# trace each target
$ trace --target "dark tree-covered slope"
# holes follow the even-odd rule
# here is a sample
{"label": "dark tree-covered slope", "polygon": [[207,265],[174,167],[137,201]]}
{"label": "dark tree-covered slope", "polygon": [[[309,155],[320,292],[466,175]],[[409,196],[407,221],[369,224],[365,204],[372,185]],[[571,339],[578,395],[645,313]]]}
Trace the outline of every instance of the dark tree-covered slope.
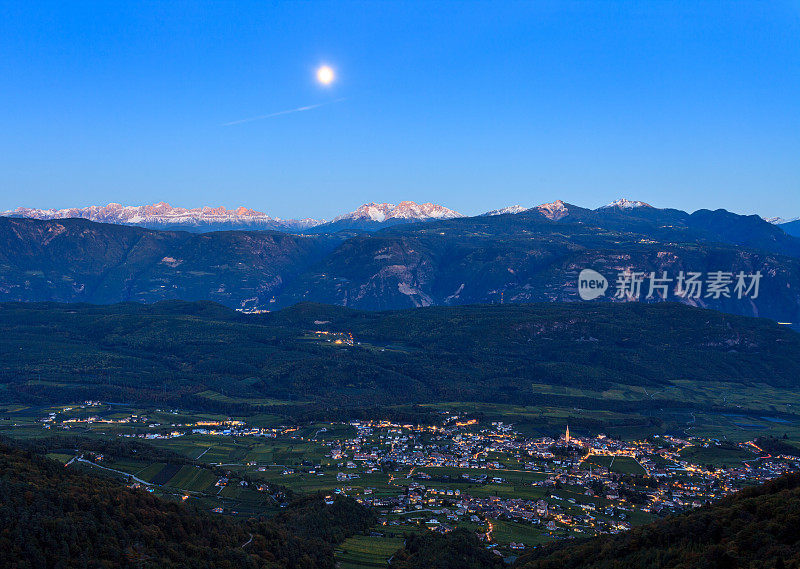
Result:
{"label": "dark tree-covered slope", "polygon": [[[485,305],[415,309],[375,313],[306,303],[270,314],[247,316],[213,303],[172,301],[153,305],[125,304],[107,306],[12,303],[0,305],[0,392],[7,401],[44,402],[98,398],[111,401],[172,401],[183,406],[213,402],[196,396],[209,390],[235,397],[298,399],[350,407],[374,404],[453,401],[486,401],[532,405],[548,402],[532,385],[555,385],[597,391],[613,385],[664,386],[675,380],[796,388],[800,379],[800,335],[765,319],[746,318],[675,304],[583,304]],[[353,334],[355,345],[334,345],[315,331]]]}
{"label": "dark tree-covered slope", "polygon": [[502,559],[485,548],[472,531],[464,529],[459,529],[447,535],[443,535],[431,533],[422,535],[414,534],[407,536],[403,548],[394,554],[389,565],[389,569],[502,569],[506,566]]}
{"label": "dark tree-covered slope", "polygon": [[0,567],[31,569],[102,567],[181,568],[286,568],[309,569],[334,567],[333,547],[347,536],[366,529],[373,521],[372,515],[353,501],[340,500],[327,507],[320,498],[309,498],[291,505],[279,518],[263,521],[236,522],[155,497],[143,490],[131,490],[114,482],[68,470],[62,465],[0,442]]}
{"label": "dark tree-covered slope", "polygon": [[604,536],[581,542],[563,542],[547,545],[518,560],[514,569],[638,569],[642,568],[675,569],[748,568],[753,569],[794,568],[800,566],[800,475],[794,474],[741,492],[719,502],[682,515],[637,528],[615,536]]}

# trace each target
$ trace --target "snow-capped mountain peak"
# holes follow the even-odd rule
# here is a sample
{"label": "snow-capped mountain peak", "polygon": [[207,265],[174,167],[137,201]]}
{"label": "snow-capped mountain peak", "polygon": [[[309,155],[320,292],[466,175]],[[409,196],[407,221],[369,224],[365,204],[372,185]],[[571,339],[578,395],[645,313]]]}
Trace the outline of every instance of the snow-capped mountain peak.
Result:
{"label": "snow-capped mountain peak", "polygon": [[556,200],[556,201],[539,205],[535,209],[539,211],[543,216],[554,221],[557,221],[565,217],[569,214],[569,211],[562,200]]}
{"label": "snow-capped mountain peak", "polygon": [[368,219],[372,221],[381,222],[385,221],[394,207],[394,204],[386,203],[377,204],[373,202],[371,203],[362,205],[353,212],[349,214],[345,214],[334,219],[346,218],[357,219]]}
{"label": "snow-capped mountain peak", "polygon": [[800,220],[800,217],[789,218],[777,217],[764,217],[763,219],[769,223],[777,225],[788,223]]}
{"label": "snow-capped mountain peak", "polygon": [[356,220],[380,222],[385,222],[390,219],[419,220],[447,219],[463,217],[462,214],[440,205],[429,203],[418,204],[412,201],[403,201],[396,205],[389,203],[368,203],[361,206],[353,212],[336,217],[333,221]]}
{"label": "snow-capped mountain peak", "polygon": [[494,216],[508,214],[517,214],[527,210],[528,209],[518,204],[510,206],[498,209],[489,211],[480,215],[482,216]]}
{"label": "snow-capped mountain peak", "polygon": [[[70,218],[82,218],[97,222],[142,226],[155,229],[186,229],[194,231],[204,231],[224,229],[273,229],[285,231],[305,230],[325,224],[325,221],[309,218],[283,220],[243,206],[232,209],[205,206],[197,208],[174,207],[164,201],[149,205],[129,206],[113,203],[103,206],[91,206],[83,208],[49,209],[20,208],[0,213],[4,216],[30,218],[44,220]],[[412,201],[403,201],[396,205],[391,203],[367,203],[350,213],[336,217],[334,221],[342,220],[383,224],[392,220],[394,224],[403,221],[424,221],[465,217],[461,214],[441,205],[430,203],[416,203]]]}
{"label": "snow-capped mountain peak", "polygon": [[600,210],[605,209],[610,209],[614,208],[619,209],[632,209],[644,207],[645,208],[653,208],[650,204],[641,201],[633,200],[629,200],[624,198],[620,198],[606,205],[599,208]]}
{"label": "snow-capped mountain peak", "polygon": [[71,218],[82,218],[97,222],[133,225],[162,229],[167,228],[187,229],[200,228],[288,229],[302,229],[319,225],[325,221],[308,219],[300,220],[282,220],[243,206],[230,210],[223,207],[212,207],[188,208],[174,207],[165,202],[139,206],[126,206],[112,202],[105,206],[90,206],[83,208],[49,209],[34,209],[21,207],[1,213],[5,216],[30,218],[43,220]]}

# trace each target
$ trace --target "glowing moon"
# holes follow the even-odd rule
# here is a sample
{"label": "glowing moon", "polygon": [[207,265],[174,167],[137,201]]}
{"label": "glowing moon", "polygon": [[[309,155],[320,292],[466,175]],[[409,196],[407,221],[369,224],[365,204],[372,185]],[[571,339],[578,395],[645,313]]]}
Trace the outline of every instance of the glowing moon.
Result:
{"label": "glowing moon", "polygon": [[323,65],[317,69],[316,75],[319,82],[324,85],[329,85],[333,82],[335,78],[335,74],[333,69],[327,65]]}

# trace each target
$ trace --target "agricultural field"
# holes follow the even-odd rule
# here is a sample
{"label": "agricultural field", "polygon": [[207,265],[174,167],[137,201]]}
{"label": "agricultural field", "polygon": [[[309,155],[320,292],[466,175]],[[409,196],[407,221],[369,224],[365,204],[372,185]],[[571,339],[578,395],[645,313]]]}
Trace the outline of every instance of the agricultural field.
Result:
{"label": "agricultural field", "polygon": [[51,459],[61,463],[65,464],[75,456],[71,454],[57,453],[47,453],[46,456]]}
{"label": "agricultural field", "polygon": [[[450,402],[440,405],[419,405],[425,409],[446,408],[454,412],[467,413],[481,417],[486,421],[502,421],[513,424],[520,433],[533,437],[558,436],[567,423],[575,433],[603,433],[626,440],[637,440],[656,434],[670,434],[714,438],[736,442],[746,441],[758,436],[788,437],[790,441],[800,442],[800,426],[792,402],[800,409],[800,397],[791,391],[765,386],[764,392],[754,397],[750,394],[751,405],[741,404],[741,413],[698,411],[691,397],[696,396],[710,404],[728,405],[733,401],[743,401],[748,396],[744,389],[726,384],[718,384],[719,392],[712,387],[698,386],[691,381],[679,389],[687,401],[687,408],[675,407],[618,411],[600,409],[534,405],[529,406],[487,403]],[[644,393],[644,388],[627,388],[623,391],[610,390],[611,400],[636,407],[636,401],[653,403],[650,397],[634,398],[635,393]],[[545,392],[572,394],[574,390],[586,397],[601,397],[605,392],[595,392],[558,386],[546,386]],[[398,406],[397,410],[408,410],[410,407]],[[777,405],[776,401],[789,402]]]}
{"label": "agricultural field", "polygon": [[304,401],[289,401],[271,398],[258,397],[248,398],[227,395],[211,390],[206,390],[195,394],[198,396],[208,400],[220,403],[244,403],[256,407],[268,407],[286,405],[294,405],[308,403]]}
{"label": "agricultural field", "polygon": [[497,520],[492,522],[492,526],[491,537],[494,542],[505,544],[512,543],[523,543],[529,545],[537,545],[550,540],[547,530],[528,524],[523,524]]}
{"label": "agricultural field", "polygon": [[394,552],[401,548],[403,544],[403,539],[398,537],[358,536],[353,536],[342,543],[336,553],[336,560],[338,569],[370,569],[385,568],[388,560]]}
{"label": "agricultural field", "polygon": [[746,460],[752,460],[757,457],[754,453],[745,451],[739,447],[723,446],[691,446],[681,451],[681,456],[686,460],[694,464],[701,465],[711,465],[717,468],[721,467],[736,466]]}
{"label": "agricultural field", "polygon": [[598,466],[608,468],[612,473],[642,475],[646,473],[644,468],[632,457],[624,456],[592,455],[582,462],[583,468],[589,468],[592,466]]}

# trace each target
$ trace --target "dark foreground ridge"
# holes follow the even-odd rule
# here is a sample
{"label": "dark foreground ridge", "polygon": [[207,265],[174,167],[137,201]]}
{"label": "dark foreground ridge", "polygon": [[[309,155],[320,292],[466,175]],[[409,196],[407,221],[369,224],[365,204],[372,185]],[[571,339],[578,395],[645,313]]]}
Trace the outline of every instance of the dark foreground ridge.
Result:
{"label": "dark foreground ridge", "polygon": [[389,565],[389,569],[503,569],[506,565],[501,558],[495,555],[484,547],[475,534],[467,530],[461,529],[446,535],[432,533],[421,535],[416,534],[407,536],[403,548],[394,554]]}
{"label": "dark foreground ridge", "polygon": [[549,544],[518,560],[514,569],[625,569],[654,568],[670,569],[689,568],[751,568],[755,569],[794,568],[800,566],[800,474],[791,474],[763,485],[744,490],[731,497],[688,513],[636,528],[617,536],[603,536],[580,542],[565,542]]}
{"label": "dark foreground ridge", "polygon": [[351,500],[337,498],[332,505],[326,505],[321,497],[300,498],[273,519],[240,522],[209,514],[190,507],[153,496],[142,489],[130,489],[116,482],[73,471],[58,463],[0,441],[0,567],[32,568],[125,567],[191,568],[284,568],[311,569],[334,568],[334,546],[353,533],[362,532],[374,522],[372,514]]}

